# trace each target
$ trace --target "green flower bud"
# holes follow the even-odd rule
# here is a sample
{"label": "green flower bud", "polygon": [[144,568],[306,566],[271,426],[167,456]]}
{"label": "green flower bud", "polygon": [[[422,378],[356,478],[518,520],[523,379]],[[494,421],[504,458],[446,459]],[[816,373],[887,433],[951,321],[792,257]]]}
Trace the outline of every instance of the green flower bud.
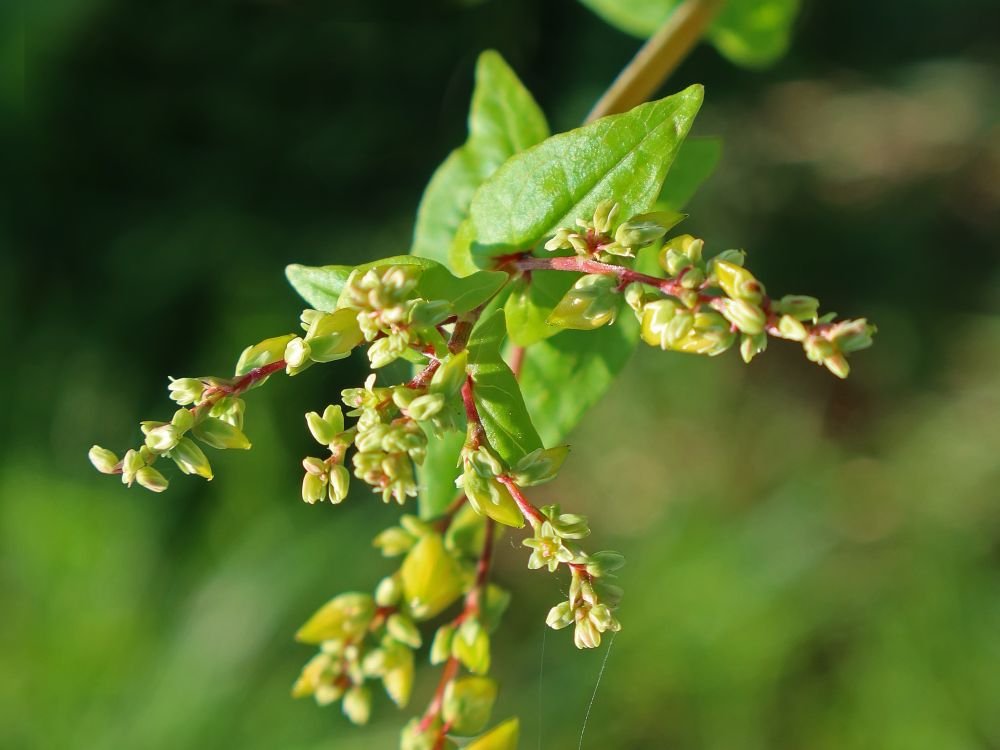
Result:
{"label": "green flower bud", "polygon": [[380,607],[389,607],[394,606],[400,601],[402,594],[401,584],[396,576],[386,576],[380,581],[375,590],[374,597],[376,604]]}
{"label": "green flower bud", "polygon": [[193,427],[195,420],[194,414],[189,409],[181,408],[176,411],[171,419],[171,423],[179,432],[183,433],[188,431]]}
{"label": "green flower bud", "polygon": [[601,551],[588,556],[586,563],[586,570],[591,576],[598,577],[606,576],[614,572],[624,566],[625,562],[624,556],[620,553],[613,551]]}
{"label": "green flower bud", "polygon": [[493,477],[484,477],[468,463],[460,482],[471,507],[481,515],[489,517],[501,524],[521,529],[525,523],[523,515],[506,486]]}
{"label": "green flower bud", "polygon": [[295,338],[294,333],[282,336],[269,338],[255,345],[248,347],[242,352],[235,369],[235,375],[242,376],[257,368],[262,367],[282,359],[289,342]]}
{"label": "green flower bud", "polygon": [[819,363],[837,353],[835,347],[832,343],[818,335],[809,335],[802,344],[807,357],[811,361]]}
{"label": "green flower bud", "polygon": [[522,487],[533,486],[550,481],[556,477],[569,451],[569,446],[559,446],[554,448],[544,449],[537,449],[526,455],[515,464],[511,473],[515,483]]}
{"label": "green flower bud", "polygon": [[574,615],[572,607],[568,601],[564,601],[550,609],[546,619],[546,624],[551,628],[557,630],[565,628],[574,621]]}
{"label": "green flower bud", "polygon": [[760,307],[744,299],[723,300],[723,315],[742,332],[751,335],[762,333],[768,317]]}
{"label": "green flower bud", "polygon": [[873,342],[872,337],[875,331],[875,326],[868,324],[865,319],[843,321],[833,326],[827,334],[841,353],[847,354],[870,347]]}
{"label": "green flower bud", "polygon": [[697,289],[705,281],[705,274],[700,268],[692,267],[688,267],[683,273],[680,279],[682,286],[687,289],[692,290]]}
{"label": "green flower bud", "polygon": [[587,517],[577,514],[560,514],[558,505],[542,506],[541,511],[554,531],[559,537],[567,539],[582,539],[590,534]]}
{"label": "green flower bud", "polygon": [[342,464],[335,464],[330,467],[328,479],[328,491],[329,499],[332,504],[339,504],[347,497],[350,485],[350,473]]}
{"label": "green flower bud", "polygon": [[149,490],[155,492],[161,492],[167,489],[168,485],[168,481],[161,473],[151,466],[145,466],[137,470],[135,475],[135,479],[140,485]]}
{"label": "green flower bud", "polygon": [[432,665],[437,665],[446,662],[451,656],[453,638],[455,634],[455,628],[450,625],[442,625],[436,632],[430,650],[429,658]]}
{"label": "green flower bud", "polygon": [[164,424],[149,431],[145,437],[145,444],[150,450],[158,452],[164,452],[169,451],[176,446],[182,435],[181,431],[171,424]]}
{"label": "green flower bud", "polygon": [[394,557],[404,554],[410,550],[416,541],[416,536],[399,527],[390,527],[377,535],[373,541],[373,546],[379,549],[385,557]]}
{"label": "green flower bud", "polygon": [[798,295],[787,295],[775,304],[777,310],[799,321],[814,320],[818,314],[819,300],[813,297]]}
{"label": "green flower bud", "polygon": [[301,491],[302,499],[309,504],[314,504],[322,500],[326,493],[326,486],[327,478],[325,474],[319,475],[308,472],[304,476]]}
{"label": "green flower bud", "polygon": [[485,674],[489,670],[491,658],[490,651],[490,638],[486,629],[477,618],[468,618],[463,621],[452,640],[452,655],[459,659],[468,670],[476,674]]}
{"label": "green flower bud", "polygon": [[823,360],[823,365],[833,374],[842,379],[847,379],[850,369],[846,358],[841,354],[836,354]]}
{"label": "green flower bud", "polygon": [[422,536],[408,553],[400,569],[404,599],[411,614],[417,620],[431,619],[449,606],[461,595],[465,581],[461,565],[445,548],[441,536],[433,533]]}
{"label": "green flower bud", "polygon": [[205,444],[217,449],[241,449],[246,450],[251,447],[251,443],[239,428],[219,419],[212,417],[206,417],[192,429],[192,434]]}
{"label": "green flower bud", "polygon": [[369,347],[368,352],[371,367],[375,370],[393,362],[401,356],[408,343],[404,336],[393,334],[376,341]]}
{"label": "green flower bud", "polygon": [[620,211],[620,204],[609,200],[600,201],[594,211],[592,224],[595,231],[600,234],[607,234],[613,225]]}
{"label": "green flower bud", "polygon": [[241,399],[233,397],[224,397],[214,404],[209,412],[210,416],[215,417],[237,428],[242,430],[244,418],[245,402]]}
{"label": "green flower bud", "polygon": [[665,235],[668,230],[684,218],[683,215],[670,212],[655,212],[634,216],[619,226],[614,238],[618,244],[631,248],[635,248],[652,243]]}
{"label": "green flower bud", "polygon": [[470,736],[482,732],[489,720],[497,694],[497,685],[492,679],[484,677],[464,677],[452,681],[446,688],[442,708],[442,717],[454,733],[460,736]]}
{"label": "green flower bud", "polygon": [[445,404],[445,397],[439,393],[428,393],[413,400],[408,407],[408,414],[413,420],[423,421],[431,418],[441,412]]}
{"label": "green flower bud", "polygon": [[311,351],[310,344],[300,337],[296,337],[288,341],[284,353],[284,359],[286,363],[286,372],[290,375],[297,374],[308,367],[311,363],[310,355]]}
{"label": "green flower bud", "polygon": [[137,451],[133,450],[127,451],[122,460],[122,482],[130,487],[135,480],[137,471],[145,466],[147,462]]}
{"label": "green flower bud", "polygon": [[321,459],[314,457],[306,457],[302,462],[303,467],[307,473],[322,477],[328,473],[328,467],[326,462]]}
{"label": "green flower bud", "polygon": [[735,300],[743,300],[754,305],[759,305],[763,300],[764,288],[750,272],[738,265],[716,258],[712,264],[712,271],[719,285],[726,293],[730,297]]}
{"label": "green flower bud", "polygon": [[756,355],[762,352],[766,349],[768,340],[765,333],[760,333],[752,336],[745,333],[742,337],[740,350],[741,356],[745,363],[749,364]]}
{"label": "green flower bud", "polygon": [[658,256],[659,265],[671,276],[676,276],[687,267],[700,264],[704,246],[703,240],[695,238],[691,235],[685,234],[673,238],[662,246]]}
{"label": "green flower bud", "polygon": [[342,709],[345,716],[355,725],[363,725],[367,723],[370,717],[371,703],[371,695],[369,690],[363,686],[357,684],[345,693],[342,702]]}
{"label": "green flower bud", "polygon": [[88,453],[88,457],[95,469],[104,474],[113,474],[118,466],[119,460],[113,452],[94,444]]}
{"label": "green flower bud", "polygon": [[592,330],[614,321],[618,303],[617,278],[606,274],[589,274],[580,278],[556,306],[547,319],[549,324],[561,327],[582,330]]}
{"label": "green flower bud", "polygon": [[213,472],[207,457],[194,441],[186,437],[181,439],[175,447],[170,451],[169,456],[185,474],[194,474],[209,480],[213,479]]}
{"label": "green flower bud", "polygon": [[168,387],[170,398],[180,405],[194,404],[200,401],[204,392],[205,388],[204,384],[200,380],[193,378],[187,378],[175,379],[171,378]]}
{"label": "green flower bud", "polygon": [[306,623],[297,631],[295,638],[300,642],[310,644],[318,644],[328,641],[352,641],[366,632],[375,614],[375,603],[371,594],[356,592],[347,592],[339,595],[330,600],[314,613]]}
{"label": "green flower bud", "polygon": [[519,721],[515,716],[498,725],[465,747],[465,750],[517,750],[519,734]]}
{"label": "green flower bud", "polygon": [[671,347],[671,342],[668,331],[668,325],[677,312],[677,305],[673,300],[661,298],[644,305],[641,323],[641,337],[648,345],[657,346],[665,350]]}
{"label": "green flower bud", "polygon": [[438,369],[433,375],[430,385],[430,392],[443,394],[447,398],[451,398],[459,393],[466,380],[466,371],[468,360],[468,350],[464,350],[456,354],[451,355]]}
{"label": "green flower bud", "polygon": [[394,613],[387,618],[386,625],[387,631],[390,636],[396,640],[414,649],[420,648],[422,641],[420,631],[409,617],[399,613]]}
{"label": "green flower bud", "polygon": [[386,672],[382,677],[383,684],[389,697],[398,707],[402,708],[406,706],[412,692],[415,670],[412,652],[406,651],[409,657],[398,666]]}
{"label": "green flower bud", "polygon": [[806,327],[796,318],[788,314],[783,314],[778,323],[779,335],[783,338],[795,341],[803,341],[808,334]]}
{"label": "green flower bud", "polygon": [[574,633],[574,644],[579,649],[584,649],[597,648],[601,642],[601,633],[598,627],[586,614],[584,609],[578,609],[576,613],[576,625]]}
{"label": "green flower bud", "polygon": [[341,430],[334,429],[334,426],[321,417],[317,412],[310,412],[305,415],[308,428],[313,438],[322,445],[329,445],[333,443],[337,435]]}
{"label": "green flower bud", "polygon": [[330,313],[322,314],[312,319],[305,338],[309,346],[309,358],[315,362],[330,362],[344,358],[364,340],[356,312],[345,307]]}

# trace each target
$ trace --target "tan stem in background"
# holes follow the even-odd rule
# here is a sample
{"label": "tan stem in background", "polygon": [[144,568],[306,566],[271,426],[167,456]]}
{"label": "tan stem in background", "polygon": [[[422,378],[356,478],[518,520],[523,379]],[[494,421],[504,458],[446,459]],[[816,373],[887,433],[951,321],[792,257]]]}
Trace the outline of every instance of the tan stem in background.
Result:
{"label": "tan stem in background", "polygon": [[664,24],[642,47],[629,64],[625,67],[588,115],[586,122],[590,122],[604,116],[624,112],[646,101],[675,69],[699,40],[725,0],[685,0],[670,15]]}

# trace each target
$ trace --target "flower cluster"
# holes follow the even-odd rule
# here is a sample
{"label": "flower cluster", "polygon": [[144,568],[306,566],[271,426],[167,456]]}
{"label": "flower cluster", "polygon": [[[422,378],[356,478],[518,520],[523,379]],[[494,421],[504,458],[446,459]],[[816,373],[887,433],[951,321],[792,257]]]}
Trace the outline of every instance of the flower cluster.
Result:
{"label": "flower cluster", "polygon": [[[766,348],[769,336],[800,342],[808,359],[844,379],[850,373],[846,355],[871,346],[875,327],[863,319],[837,321],[835,312],[820,316],[818,299],[795,294],[772,300],[761,282],[744,266],[745,252],[730,249],[706,260],[703,241],[686,234],[664,242],[660,242],[679,217],[673,214],[641,214],[619,225],[611,241],[610,233],[619,207],[600,204],[591,222],[579,222],[586,232],[561,229],[544,245],[548,250],[574,249],[577,259],[525,260],[518,265],[524,270],[548,268],[585,271],[547,317],[552,326],[589,330],[614,322],[622,296],[641,324],[642,341],[662,349],[715,356],[739,343],[742,357],[748,363]],[[637,272],[630,267],[635,250],[658,242],[657,261],[666,278]]]}

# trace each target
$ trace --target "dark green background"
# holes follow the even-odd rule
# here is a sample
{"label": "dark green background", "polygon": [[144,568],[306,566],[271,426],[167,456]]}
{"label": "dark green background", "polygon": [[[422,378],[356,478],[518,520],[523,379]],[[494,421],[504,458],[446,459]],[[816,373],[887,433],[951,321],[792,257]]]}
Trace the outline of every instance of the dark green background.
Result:
{"label": "dark green background", "polygon": [[[299,458],[312,448],[301,417],[364,377],[361,361],[313,369],[291,382],[279,377],[249,398],[247,425],[254,453],[219,456],[212,484],[179,477],[163,496],[125,488],[91,471],[84,454],[94,441],[120,451],[137,441],[136,420],[169,414],[164,377],[227,372],[244,344],[293,329],[300,306],[281,276],[285,263],[351,263],[406,251],[420,191],[436,164],[462,140],[474,58],[483,48],[498,47],[536,94],[557,130],[575,125],[638,45],[572,2],[410,3],[60,0],[7,16],[3,24],[2,123],[7,194],[2,207],[0,286],[6,362],[0,488],[0,735],[11,748],[390,748],[403,718],[380,697],[373,728],[353,730],[335,710],[288,698],[289,685],[310,653],[290,636],[315,607],[342,589],[369,589],[392,565],[374,556],[367,541],[397,513],[360,490],[336,510],[298,500]],[[1000,491],[1000,339],[998,254],[1000,202],[1000,11],[992,0],[806,2],[790,55],[766,73],[736,69],[707,47],[697,49],[664,89],[706,83],[706,103],[695,130],[727,139],[723,164],[692,204],[688,230],[704,235],[710,250],[742,245],[770,291],[811,293],[845,315],[868,315],[881,326],[875,349],[856,356],[851,380],[840,383],[780,343],[747,368],[733,355],[710,361],[645,350],[572,439],[575,449],[559,481],[532,496],[592,515],[593,543],[625,552],[623,622],[589,724],[585,748],[947,750],[1000,747]],[[522,715],[522,748],[574,748],[603,653],[576,653],[566,633],[548,633],[542,670],[543,617],[566,583],[528,570],[513,533],[500,547],[496,577],[516,594],[494,654],[502,690],[497,716]],[[435,676],[424,668],[412,709],[421,708]]]}

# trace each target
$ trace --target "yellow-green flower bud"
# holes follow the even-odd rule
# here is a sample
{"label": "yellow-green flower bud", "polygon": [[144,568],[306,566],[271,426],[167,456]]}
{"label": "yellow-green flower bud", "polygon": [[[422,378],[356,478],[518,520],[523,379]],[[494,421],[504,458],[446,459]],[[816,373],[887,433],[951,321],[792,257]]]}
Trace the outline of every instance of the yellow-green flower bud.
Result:
{"label": "yellow-green flower bud", "polygon": [[461,481],[470,506],[479,514],[491,518],[499,523],[521,529],[525,523],[523,515],[506,486],[492,476],[483,476],[468,463]]}
{"label": "yellow-green flower bud", "polygon": [[312,615],[308,621],[296,632],[295,639],[302,643],[313,644],[339,640],[350,641],[365,633],[375,614],[375,602],[370,594],[358,592],[347,592],[339,595],[331,599]]}
{"label": "yellow-green flower bud", "polygon": [[838,353],[823,360],[823,364],[828,370],[839,378],[844,379],[848,377],[850,369],[847,359],[843,355]]}
{"label": "yellow-green flower bud", "polygon": [[235,375],[241,376],[257,368],[262,367],[282,359],[289,342],[296,337],[293,333],[287,335],[269,338],[244,350],[241,355],[236,366]]}
{"label": "yellow-green flower bud", "polygon": [[596,206],[593,218],[593,227],[596,232],[602,234],[607,234],[614,224],[620,211],[620,204],[609,200],[603,200]]}
{"label": "yellow-green flower bud", "polygon": [[755,304],[745,299],[722,300],[724,304],[722,312],[724,316],[743,333],[753,335],[763,332],[767,317],[763,310]]}
{"label": "yellow-green flower bud", "polygon": [[136,450],[127,451],[122,460],[122,482],[130,487],[135,480],[137,471],[146,465],[146,461]]}
{"label": "yellow-green flower bud", "polygon": [[387,607],[394,606],[400,601],[402,594],[402,587],[396,575],[384,577],[379,583],[375,590],[374,597],[376,604],[380,607]]}
{"label": "yellow-green flower bud", "polygon": [[486,674],[489,670],[491,658],[490,651],[490,640],[488,632],[477,618],[468,618],[461,623],[452,640],[452,655],[459,659],[468,670],[476,674]]}
{"label": "yellow-green flower bud", "polygon": [[463,677],[453,681],[446,687],[442,709],[442,717],[454,733],[460,736],[469,736],[477,734],[483,730],[489,721],[497,693],[496,683],[491,678],[481,677]]}
{"label": "yellow-green flower bud", "polygon": [[239,428],[229,423],[213,417],[207,417],[192,428],[192,433],[195,437],[211,447],[218,449],[241,449],[246,450],[251,447],[251,443]]}
{"label": "yellow-green flower bud", "polygon": [[625,557],[620,553],[613,551],[607,550],[595,553],[587,557],[586,566],[587,573],[594,577],[602,577],[611,574],[625,565]]}
{"label": "yellow-green flower bud", "polygon": [[170,394],[170,398],[180,405],[194,404],[201,400],[205,387],[201,380],[193,378],[185,378],[175,379],[171,378],[168,388]]}
{"label": "yellow-green flower bud", "polygon": [[831,328],[828,335],[841,353],[847,354],[870,347],[873,343],[872,336],[875,331],[875,327],[867,323],[866,319],[859,319],[840,322]]}
{"label": "yellow-green flower bud", "polygon": [[398,666],[387,671],[382,677],[384,687],[391,700],[400,708],[406,707],[412,691],[415,670],[412,652],[406,651],[408,657]]}
{"label": "yellow-green flower bud", "polygon": [[574,634],[574,643],[577,648],[584,649],[597,648],[601,642],[601,633],[597,626],[590,618],[587,613],[585,608],[576,610],[576,624]]}
{"label": "yellow-green flower bud", "polygon": [[326,493],[327,475],[319,475],[307,471],[304,475],[301,490],[302,500],[309,504],[314,504],[322,500]]}
{"label": "yellow-green flower bud", "polygon": [[457,395],[460,391],[466,379],[466,371],[468,360],[468,350],[464,350],[456,354],[451,355],[438,369],[433,375],[430,385],[430,392],[440,393],[447,398]]}
{"label": "yellow-green flower bud", "polygon": [[778,328],[780,336],[788,340],[799,341],[803,341],[809,333],[801,321],[789,314],[783,314],[778,323]]}
{"label": "yellow-green flower bud", "polygon": [[498,725],[465,747],[465,750],[517,750],[519,735],[519,720],[515,716]]}
{"label": "yellow-green flower bud", "polygon": [[390,527],[377,535],[373,541],[373,546],[379,549],[385,557],[395,557],[406,553],[412,548],[416,541],[416,536],[399,527]]}
{"label": "yellow-green flower bud", "polygon": [[756,355],[764,351],[767,346],[767,335],[763,333],[753,335],[743,334],[740,348],[741,356],[748,365]]}
{"label": "yellow-green flower bud", "polygon": [[801,295],[786,295],[777,302],[775,306],[781,312],[799,321],[805,321],[815,319],[818,313],[819,300],[813,297]]}
{"label": "yellow-green flower bud", "polygon": [[370,717],[371,705],[371,695],[369,690],[365,687],[361,685],[356,685],[346,692],[343,697],[342,704],[342,709],[345,716],[355,725],[363,725],[367,723]]}
{"label": "yellow-green flower bud", "polygon": [[574,615],[572,607],[568,601],[565,601],[551,608],[546,618],[546,624],[551,628],[557,630],[565,628],[574,621]]}
{"label": "yellow-green flower bud", "polygon": [[181,439],[175,447],[170,451],[169,456],[185,474],[194,474],[209,480],[213,479],[213,471],[206,456],[193,440],[185,437]]}
{"label": "yellow-green flower bud", "polygon": [[548,324],[561,327],[582,330],[593,330],[614,321],[619,299],[615,288],[618,282],[614,276],[605,274],[589,274],[579,279],[556,306],[548,318]]}
{"label": "yellow-green flower bud", "polygon": [[171,420],[171,424],[181,433],[187,432],[193,427],[195,420],[194,414],[189,409],[181,408],[175,412]]}
{"label": "yellow-green flower bud", "polygon": [[661,298],[649,303],[644,306],[641,324],[641,336],[646,343],[652,346],[657,346],[665,350],[670,347],[671,341],[668,332],[668,325],[675,315],[677,310],[677,305],[673,300]]}
{"label": "yellow-green flower bud", "polygon": [[309,358],[316,362],[329,362],[341,359],[349,355],[352,350],[364,340],[358,321],[356,312],[345,307],[330,313],[326,313],[313,318],[304,339],[309,345]]}
{"label": "yellow-green flower bud", "polygon": [[113,474],[118,466],[119,460],[113,452],[94,444],[88,453],[88,457],[95,469],[104,474]]}
{"label": "yellow-green flower bud", "polygon": [[288,341],[284,351],[284,359],[286,363],[286,372],[290,375],[297,374],[308,367],[311,363],[310,357],[311,351],[310,344],[300,337],[296,337]]}
{"label": "yellow-green flower bud", "polygon": [[807,357],[811,361],[819,363],[828,358],[833,356],[836,352],[835,346],[830,342],[818,335],[809,335],[802,344]]}
{"label": "yellow-green flower bud", "polygon": [[422,421],[430,419],[442,411],[445,404],[445,397],[439,393],[429,393],[418,397],[411,401],[407,409],[408,415],[415,420]]}
{"label": "yellow-green flower bud", "polygon": [[335,464],[330,467],[328,479],[328,493],[329,499],[332,504],[339,504],[347,497],[350,485],[350,473],[347,468],[340,464]]}
{"label": "yellow-green flower bud", "polygon": [[336,430],[334,426],[321,417],[317,412],[309,412],[305,416],[308,428],[313,438],[322,445],[329,445],[333,443],[340,430]]}
{"label": "yellow-green flower bud", "polygon": [[435,634],[430,650],[429,658],[431,665],[437,665],[445,662],[450,658],[452,650],[452,643],[455,632],[455,627],[447,624],[439,627]]}
{"label": "yellow-green flower bud", "polygon": [[730,297],[735,300],[742,300],[755,305],[760,304],[763,298],[764,288],[749,271],[735,264],[722,260],[715,259],[712,265],[712,270],[718,284],[726,293]]}
{"label": "yellow-green flower bud", "polygon": [[537,449],[526,455],[516,463],[512,470],[511,474],[518,486],[534,486],[550,481],[556,477],[569,451],[569,446],[559,446],[554,448],[544,449]]}
{"label": "yellow-green flower bud", "polygon": [[673,238],[662,246],[658,256],[659,265],[671,276],[676,276],[686,268],[700,263],[702,257],[704,245],[703,240],[695,238],[688,234],[684,234]]}
{"label": "yellow-green flower bud", "polygon": [[670,212],[654,212],[634,216],[619,226],[615,235],[615,242],[629,248],[637,248],[651,243],[665,235],[668,230],[683,219],[683,215]]}
{"label": "yellow-green flower bud", "polygon": [[422,641],[420,631],[409,617],[400,613],[395,613],[390,615],[386,622],[387,633],[396,640],[414,649],[420,648]]}
{"label": "yellow-green flower bud", "polygon": [[182,435],[181,431],[171,424],[165,424],[148,431],[145,437],[145,444],[151,450],[157,452],[165,452],[170,450],[176,446]]}
{"label": "yellow-green flower bud", "polygon": [[441,535],[431,533],[421,537],[408,553],[400,569],[404,598],[413,617],[419,620],[431,619],[449,606],[461,595],[465,581],[462,569],[457,560],[445,549]]}
{"label": "yellow-green flower bud", "polygon": [[145,466],[137,470],[135,477],[135,481],[148,490],[155,492],[161,492],[167,489],[168,485],[168,481],[161,473],[151,466]]}

